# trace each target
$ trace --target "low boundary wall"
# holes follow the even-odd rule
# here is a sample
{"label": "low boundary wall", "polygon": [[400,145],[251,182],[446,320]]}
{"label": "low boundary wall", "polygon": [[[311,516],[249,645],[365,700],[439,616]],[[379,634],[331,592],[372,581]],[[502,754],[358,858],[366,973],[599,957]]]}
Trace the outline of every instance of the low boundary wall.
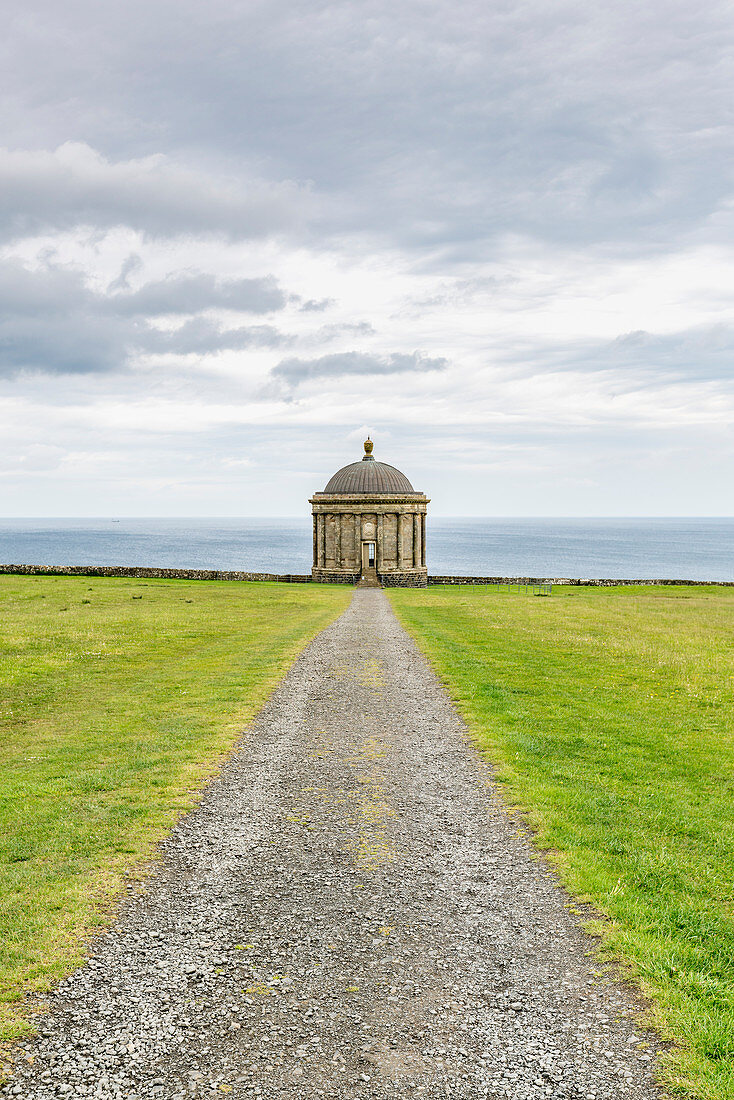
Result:
{"label": "low boundary wall", "polygon": [[94,566],[64,566],[8,565],[0,564],[0,574],[83,576],[200,580],[257,581],[266,581],[292,583],[311,583],[311,576],[307,574],[279,574],[252,572],[152,567]]}
{"label": "low boundary wall", "polygon": [[552,584],[556,585],[601,587],[666,585],[687,586],[709,585],[722,586],[734,586],[734,582],[679,579],[589,579],[546,577],[504,577],[448,576],[428,575],[428,585],[475,585],[482,586],[502,584]]}
{"label": "low boundary wall", "polygon": [[[132,578],[245,581],[263,581],[287,583],[314,583],[310,574],[278,574],[258,572],[153,567],[99,566],[54,566],[11,564],[0,564],[0,574],[30,575],[89,576]],[[679,579],[589,579],[544,577],[452,576],[428,575],[428,586],[443,585],[549,584],[561,585],[602,587],[625,586],[665,585],[689,586],[706,585],[734,587],[734,582]]]}

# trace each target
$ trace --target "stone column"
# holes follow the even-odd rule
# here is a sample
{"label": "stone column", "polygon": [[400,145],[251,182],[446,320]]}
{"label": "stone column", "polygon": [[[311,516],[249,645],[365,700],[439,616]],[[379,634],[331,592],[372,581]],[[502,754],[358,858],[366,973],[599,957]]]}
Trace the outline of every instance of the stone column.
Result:
{"label": "stone column", "polygon": [[361,573],[362,563],[361,518],[361,514],[356,513],[353,518],[353,533],[355,552],[355,565],[356,571]]}
{"label": "stone column", "polygon": [[424,512],[421,516],[421,563],[422,567],[426,567],[426,515]]}
{"label": "stone column", "polygon": [[317,513],[317,560],[318,568],[325,569],[325,517],[323,513]]}
{"label": "stone column", "polygon": [[406,570],[411,568],[412,560],[412,516],[407,513],[400,513],[398,519],[398,566],[400,570]]}
{"label": "stone column", "polygon": [[376,544],[375,565],[378,572],[383,569],[383,548],[384,526],[384,517],[382,513],[378,513],[376,519],[376,536],[375,540]]}
{"label": "stone column", "polygon": [[334,555],[337,569],[341,569],[342,559],[342,546],[341,529],[343,517],[339,512],[334,517],[334,543]]}
{"label": "stone column", "polygon": [[353,559],[354,555],[353,550],[353,513],[344,513],[341,518],[342,534],[342,562],[343,568],[348,569],[353,568]]}
{"label": "stone column", "polygon": [[420,568],[422,561],[422,540],[421,517],[419,513],[414,513],[413,518],[413,567],[417,569]]}
{"label": "stone column", "polygon": [[318,514],[314,512],[312,518],[313,529],[312,534],[312,567],[318,567]]}
{"label": "stone column", "polygon": [[330,513],[324,513],[325,537],[325,567],[330,568],[335,568],[335,536],[334,532],[335,516]]}
{"label": "stone column", "polygon": [[400,513],[393,513],[394,521],[395,538],[394,549],[394,553],[389,556],[395,561],[395,569],[400,569],[400,560],[401,556],[400,547]]}

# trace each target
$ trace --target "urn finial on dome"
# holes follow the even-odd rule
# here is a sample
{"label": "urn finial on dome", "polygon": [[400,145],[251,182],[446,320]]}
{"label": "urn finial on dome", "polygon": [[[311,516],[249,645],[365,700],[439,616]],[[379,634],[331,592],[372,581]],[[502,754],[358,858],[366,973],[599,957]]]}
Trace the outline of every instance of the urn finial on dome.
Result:
{"label": "urn finial on dome", "polygon": [[354,462],[336,472],[328,482],[324,490],[325,494],[396,494],[405,493],[414,494],[415,491],[407,478],[402,472],[387,464],[376,460],[373,454],[369,453],[373,447],[373,441],[368,437],[364,444],[365,452],[361,461]]}

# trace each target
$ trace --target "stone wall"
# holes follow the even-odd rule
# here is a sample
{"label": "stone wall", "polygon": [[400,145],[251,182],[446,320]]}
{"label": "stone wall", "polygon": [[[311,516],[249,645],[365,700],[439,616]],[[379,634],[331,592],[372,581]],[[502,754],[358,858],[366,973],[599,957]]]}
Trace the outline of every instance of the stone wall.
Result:
{"label": "stone wall", "polygon": [[483,585],[506,584],[550,584],[574,586],[596,586],[605,587],[628,586],[663,585],[694,586],[701,585],[734,586],[734,582],[673,579],[584,579],[544,577],[450,576],[430,575],[428,579],[428,585]]}
{"label": "stone wall", "polygon": [[[90,576],[165,579],[247,581],[293,583],[311,583],[313,578],[323,583],[337,583],[356,584],[360,578],[360,572],[333,572],[318,569],[318,577],[314,578],[309,574],[278,574],[236,571],[181,569],[150,567],[97,566],[55,566],[8,564],[0,564],[0,574],[27,575]],[[588,579],[541,577],[455,576],[427,575],[424,569],[395,573],[379,573],[379,579],[384,586],[422,587],[436,585],[547,584],[600,587],[659,585],[682,586],[710,585],[734,588],[734,582],[681,579]]]}
{"label": "stone wall", "polygon": [[244,581],[264,581],[290,583],[310,583],[312,579],[310,575],[292,574],[279,575],[267,573],[232,571],[182,569],[151,567],[93,566],[51,566],[0,564],[0,574],[117,577],[167,579]]}
{"label": "stone wall", "polygon": [[332,571],[328,569],[314,569],[309,579],[317,583],[336,583],[356,585],[360,579],[361,574],[355,571],[351,572],[342,571]]}
{"label": "stone wall", "polygon": [[399,587],[422,588],[426,588],[429,580],[425,569],[419,569],[415,570],[406,570],[399,572],[394,572],[378,573],[378,578],[383,587]]}

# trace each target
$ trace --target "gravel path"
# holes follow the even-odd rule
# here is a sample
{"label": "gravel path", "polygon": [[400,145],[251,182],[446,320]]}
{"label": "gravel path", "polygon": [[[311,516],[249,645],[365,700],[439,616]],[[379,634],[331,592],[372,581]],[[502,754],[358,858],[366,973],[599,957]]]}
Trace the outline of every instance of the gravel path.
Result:
{"label": "gravel path", "polygon": [[451,704],[379,590],[357,590],[349,610],[309,646],[245,735],[242,745],[195,810],[184,818],[165,844],[163,866],[144,890],[132,889],[118,921],[85,965],[59,987],[39,1038],[28,1043],[6,1092],[37,1100],[55,1097],[203,1097],[322,1098],[593,1098],[605,1100],[660,1097],[652,1078],[656,1042],[636,1022],[637,1005],[630,991],[603,975],[554,878],[534,856],[493,793],[489,771],[472,749]]}

